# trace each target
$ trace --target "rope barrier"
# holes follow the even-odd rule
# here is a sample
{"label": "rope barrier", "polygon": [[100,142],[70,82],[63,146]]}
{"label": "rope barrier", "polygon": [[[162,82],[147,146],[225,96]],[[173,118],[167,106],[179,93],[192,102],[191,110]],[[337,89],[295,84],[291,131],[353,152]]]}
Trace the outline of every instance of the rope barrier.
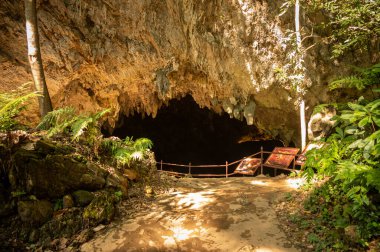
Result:
{"label": "rope barrier", "polygon": [[[261,175],[263,172],[263,154],[277,154],[294,156],[293,162],[295,161],[295,157],[299,157],[303,153],[294,155],[289,153],[275,152],[263,151],[261,146],[261,151],[242,158],[238,160],[231,162],[226,161],[226,164],[220,165],[192,165],[190,162],[188,165],[162,162],[162,159],[160,162],[156,162],[157,165],[160,165],[160,170],[157,171],[176,176],[187,176],[191,175],[193,177],[226,177],[236,174],[234,173],[228,173],[228,168],[233,165],[239,163],[248,158],[253,158],[260,154],[261,164]],[[222,168],[222,167],[226,169],[225,174],[192,174],[191,171],[192,168]],[[179,167],[188,168],[188,173],[177,172],[171,171],[163,170],[163,165],[173,167]],[[270,167],[270,168],[286,170],[287,171],[294,171],[294,163],[293,165],[293,169],[286,168],[282,167]]]}

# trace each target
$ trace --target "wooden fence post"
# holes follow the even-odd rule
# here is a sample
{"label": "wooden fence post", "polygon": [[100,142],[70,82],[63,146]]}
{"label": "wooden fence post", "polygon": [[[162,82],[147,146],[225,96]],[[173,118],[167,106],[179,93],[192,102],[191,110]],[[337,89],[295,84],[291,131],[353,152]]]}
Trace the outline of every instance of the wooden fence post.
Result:
{"label": "wooden fence post", "polygon": [[191,161],[189,164],[189,172],[188,172],[190,176],[191,174]]}
{"label": "wooden fence post", "polygon": [[160,164],[160,169],[162,172],[163,168],[163,163],[162,165],[163,161],[161,159]]}
{"label": "wooden fence post", "polygon": [[296,159],[297,158],[293,157],[293,173],[295,169],[295,163]]}
{"label": "wooden fence post", "polygon": [[261,156],[261,160],[260,164],[261,168],[261,174],[263,174],[263,148],[262,145],[260,150]]}
{"label": "wooden fence post", "polygon": [[228,176],[228,162],[227,160],[225,165],[226,173],[226,179]]}

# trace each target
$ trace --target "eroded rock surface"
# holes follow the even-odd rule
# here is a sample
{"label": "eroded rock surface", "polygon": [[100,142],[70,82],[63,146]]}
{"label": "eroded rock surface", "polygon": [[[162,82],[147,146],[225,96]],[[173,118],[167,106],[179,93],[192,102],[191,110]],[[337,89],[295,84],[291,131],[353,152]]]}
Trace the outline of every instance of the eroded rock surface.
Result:
{"label": "eroded rock surface", "polygon": [[[226,112],[232,117],[243,119],[275,137],[280,137],[287,142],[298,139],[298,120],[297,95],[289,81],[283,81],[283,74],[290,69],[291,56],[294,50],[287,34],[288,29],[293,30],[293,14],[291,10],[279,18],[281,1],[240,1],[160,0],[150,1],[146,0],[118,1],[91,0],[39,1],[38,10],[42,52],[49,90],[53,97],[53,107],[73,106],[80,110],[93,111],[108,107],[113,108],[114,114],[108,117],[109,129],[113,128],[120,114],[143,113],[154,117],[161,106],[167,104],[169,100],[190,94],[200,107],[208,107],[219,113]],[[31,79],[28,66],[22,1],[2,0],[0,7],[0,64],[2,89],[8,90]],[[330,60],[327,46],[318,35],[315,29],[313,35],[305,40],[305,47],[313,45],[305,59],[306,71],[305,83],[312,86],[305,98],[309,116],[314,105],[337,98],[327,96],[326,82],[332,75],[346,71],[340,62]],[[311,34],[310,24],[323,21],[323,15],[317,13],[313,15],[300,15],[304,34]],[[343,57],[348,61],[357,60],[357,54]]]}

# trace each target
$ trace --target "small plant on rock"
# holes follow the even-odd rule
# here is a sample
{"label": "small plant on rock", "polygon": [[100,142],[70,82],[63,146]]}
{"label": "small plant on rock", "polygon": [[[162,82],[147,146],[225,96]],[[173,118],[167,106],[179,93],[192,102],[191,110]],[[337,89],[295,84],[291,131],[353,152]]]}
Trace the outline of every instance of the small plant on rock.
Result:
{"label": "small plant on rock", "polygon": [[131,161],[139,161],[143,159],[146,152],[151,148],[152,148],[153,144],[151,140],[147,138],[139,138],[135,140],[131,137],[127,137],[123,140],[116,138],[112,138],[104,139],[102,143],[102,147],[104,151],[108,152],[112,156],[116,163],[119,167],[128,166],[131,164]]}

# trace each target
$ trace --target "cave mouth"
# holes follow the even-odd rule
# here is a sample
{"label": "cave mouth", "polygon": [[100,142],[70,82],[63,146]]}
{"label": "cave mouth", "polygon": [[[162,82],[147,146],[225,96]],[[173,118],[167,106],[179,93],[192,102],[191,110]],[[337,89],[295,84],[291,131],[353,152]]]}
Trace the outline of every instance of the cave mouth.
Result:
{"label": "cave mouth", "polygon": [[155,118],[149,117],[144,117],[140,114],[136,114],[131,116],[121,116],[112,134],[120,138],[131,136],[135,139],[142,137],[150,138],[154,144],[153,150],[158,161],[181,164],[204,165],[205,164],[224,164],[226,161],[231,162],[260,151],[260,147],[263,146],[264,150],[270,151],[276,146],[284,146],[279,140],[259,140],[264,138],[259,134],[259,130],[254,126],[247,125],[245,121],[241,121],[230,117],[226,112],[220,115],[207,108],[200,108],[191,96],[188,95],[179,100],[171,100],[167,106],[160,108]]}

